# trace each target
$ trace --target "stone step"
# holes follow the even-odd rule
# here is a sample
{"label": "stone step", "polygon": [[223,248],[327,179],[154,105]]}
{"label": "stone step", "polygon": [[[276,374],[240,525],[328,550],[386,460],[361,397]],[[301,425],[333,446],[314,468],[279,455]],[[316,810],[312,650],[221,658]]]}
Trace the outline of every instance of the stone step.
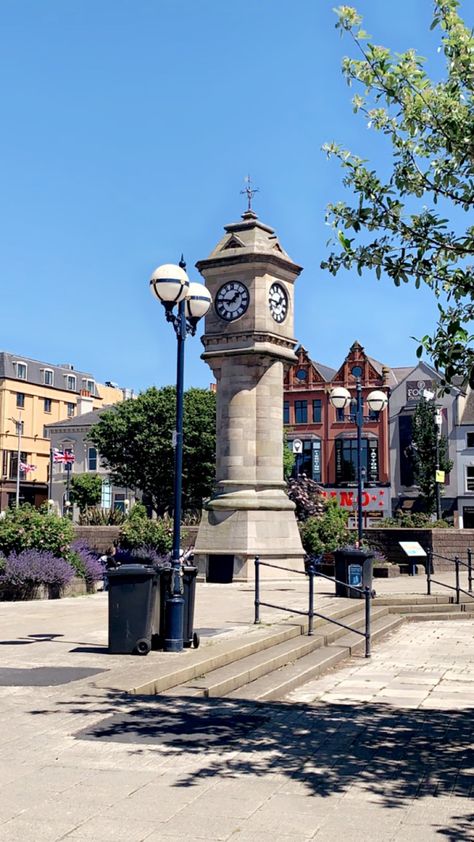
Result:
{"label": "stone step", "polygon": [[458,605],[451,603],[444,603],[446,604],[408,605],[391,605],[387,607],[390,613],[402,614],[404,615],[428,613],[442,615],[448,612],[457,612],[461,613],[467,607],[463,604]]}
{"label": "stone step", "polygon": [[443,621],[454,620],[458,621],[463,619],[468,620],[473,620],[473,613],[466,611],[452,611],[434,613],[430,612],[425,612],[405,614],[403,617],[404,620],[413,622],[416,621]]}
{"label": "stone step", "polygon": [[[217,670],[202,678],[190,683],[192,689],[199,688],[205,697],[217,697],[226,695],[236,689],[256,680],[264,675],[279,669],[304,657],[311,652],[337,640],[347,630],[332,623],[324,623],[317,627],[314,636],[302,636],[298,639],[293,639],[283,643]],[[348,625],[357,628],[362,627],[365,623],[364,611],[359,607],[344,617]],[[387,615],[387,608],[373,609],[372,619]]]}
{"label": "stone step", "polygon": [[[338,638],[337,642],[320,648],[296,661],[251,683],[229,693],[227,698],[251,701],[258,701],[283,700],[290,691],[321,674],[341,661],[347,658],[361,647],[366,647],[364,638],[354,633],[347,633]],[[385,614],[372,622],[372,641],[376,639],[398,627],[404,620]],[[346,646],[342,643],[346,639]]]}

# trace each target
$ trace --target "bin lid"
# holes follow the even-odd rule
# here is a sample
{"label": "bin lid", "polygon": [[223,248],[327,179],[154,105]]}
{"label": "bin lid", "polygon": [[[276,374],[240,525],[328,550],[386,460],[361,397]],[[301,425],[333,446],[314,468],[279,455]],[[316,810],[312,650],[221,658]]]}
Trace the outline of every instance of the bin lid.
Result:
{"label": "bin lid", "polygon": [[154,568],[140,564],[125,564],[115,569],[108,571],[107,575],[109,579],[119,577],[134,577],[141,576],[145,578],[150,578],[156,575]]}

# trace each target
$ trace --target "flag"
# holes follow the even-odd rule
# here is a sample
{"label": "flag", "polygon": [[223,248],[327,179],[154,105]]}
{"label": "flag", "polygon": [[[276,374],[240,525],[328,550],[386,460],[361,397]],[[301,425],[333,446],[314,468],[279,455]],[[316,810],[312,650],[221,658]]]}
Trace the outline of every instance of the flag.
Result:
{"label": "flag", "polygon": [[58,463],[62,463],[71,464],[75,462],[75,455],[71,452],[61,451],[57,448],[53,448],[53,462]]}
{"label": "flag", "polygon": [[20,462],[20,469],[21,471],[26,473],[34,471],[38,468],[37,467],[36,465]]}

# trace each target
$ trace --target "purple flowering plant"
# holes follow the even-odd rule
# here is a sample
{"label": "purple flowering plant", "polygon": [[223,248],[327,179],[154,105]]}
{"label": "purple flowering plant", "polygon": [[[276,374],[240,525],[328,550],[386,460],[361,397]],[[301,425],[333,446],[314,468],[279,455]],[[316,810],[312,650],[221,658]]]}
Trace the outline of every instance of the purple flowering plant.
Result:
{"label": "purple flowering plant", "polygon": [[18,599],[26,599],[34,597],[41,585],[61,591],[70,583],[74,576],[74,571],[70,564],[63,558],[58,558],[50,552],[33,549],[29,549],[18,553],[13,552],[5,560],[4,568],[0,572],[0,584],[5,591]]}
{"label": "purple flowering plant", "polygon": [[82,578],[86,581],[87,585],[91,586],[96,582],[101,581],[103,577],[103,567],[96,553],[93,552],[85,542],[79,540],[72,543],[71,548],[68,554],[68,559],[74,570],[76,575]]}

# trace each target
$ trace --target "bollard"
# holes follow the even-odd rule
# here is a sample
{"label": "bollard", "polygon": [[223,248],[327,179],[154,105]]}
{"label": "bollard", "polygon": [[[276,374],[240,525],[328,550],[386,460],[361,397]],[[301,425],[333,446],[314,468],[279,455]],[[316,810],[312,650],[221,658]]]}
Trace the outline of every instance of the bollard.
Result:
{"label": "bollard", "polygon": [[460,605],[460,560],[456,555],[454,560],[455,566],[456,588],[456,604]]}
{"label": "bollard", "polygon": [[468,589],[469,593],[472,593],[472,552],[470,548],[469,547],[467,551],[468,565]]}
{"label": "bollard", "polygon": [[431,594],[431,583],[432,561],[432,551],[430,548],[427,553],[426,575],[427,581],[427,595],[430,596]]}
{"label": "bollard", "polygon": [[257,555],[255,558],[255,598],[254,602],[255,608],[255,615],[254,624],[260,624],[260,615],[259,611],[260,605],[259,592],[260,594],[259,571],[259,558]]}

